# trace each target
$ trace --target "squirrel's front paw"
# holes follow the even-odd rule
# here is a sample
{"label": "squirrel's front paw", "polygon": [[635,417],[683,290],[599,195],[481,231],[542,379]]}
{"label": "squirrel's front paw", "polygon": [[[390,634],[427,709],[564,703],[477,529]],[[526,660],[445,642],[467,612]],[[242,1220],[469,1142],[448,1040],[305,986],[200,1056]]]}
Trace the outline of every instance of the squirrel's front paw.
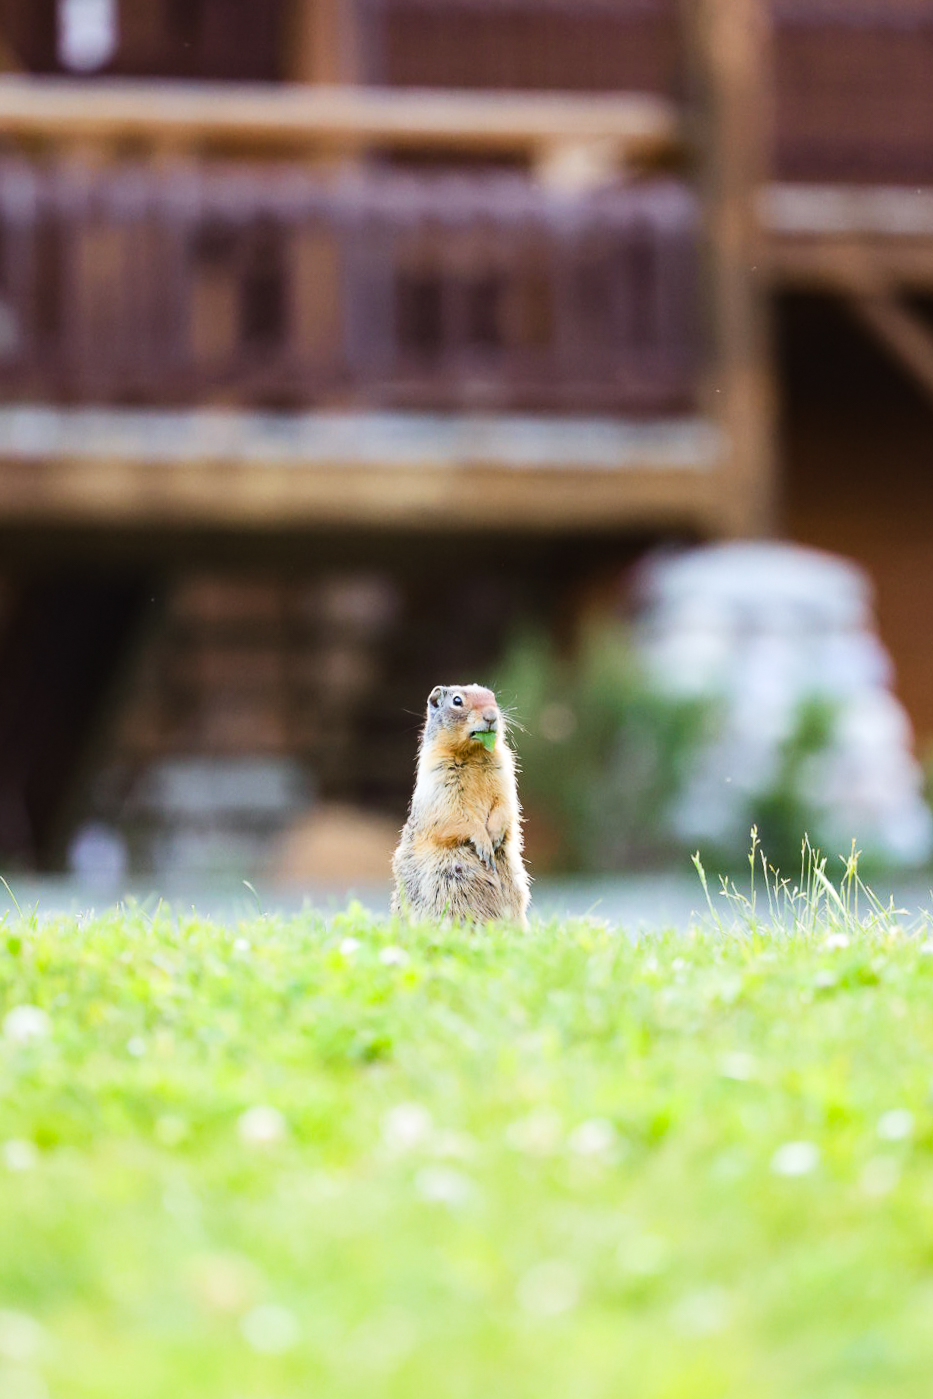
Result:
{"label": "squirrel's front paw", "polygon": [[493,847],[477,840],[471,839],[470,843],[473,845],[481,862],[486,869],[491,872],[495,872],[496,868]]}

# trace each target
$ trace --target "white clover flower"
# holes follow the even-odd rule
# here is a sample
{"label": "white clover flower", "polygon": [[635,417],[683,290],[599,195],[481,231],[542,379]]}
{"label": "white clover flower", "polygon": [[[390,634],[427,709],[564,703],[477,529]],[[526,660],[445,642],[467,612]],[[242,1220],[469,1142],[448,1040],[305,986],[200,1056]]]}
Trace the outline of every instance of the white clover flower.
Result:
{"label": "white clover flower", "polygon": [[235,1252],[220,1251],[200,1254],[191,1259],[189,1267],[189,1280],[191,1289],[198,1302],[207,1310],[220,1315],[241,1316],[255,1300],[260,1284],[258,1272],[249,1259]]}
{"label": "white clover flower", "polygon": [[361,944],[359,940],[348,935],[341,940],[338,950],[345,957],[351,957],[357,952]]}
{"label": "white clover flower", "polygon": [[246,938],[241,936],[236,938],[233,943],[233,950],[238,953],[242,954],[247,953],[251,950],[251,942]]}
{"label": "white clover flower", "polygon": [[24,1139],[9,1139],[2,1145],[2,1156],[6,1169],[11,1172],[26,1171],[32,1169],[37,1165],[39,1158],[38,1150],[32,1142]]}
{"label": "white clover flower", "polygon": [[471,1160],[476,1155],[476,1142],[468,1133],[446,1130],[434,1134],[431,1144],[432,1154],[438,1157]]}
{"label": "white clover flower", "polygon": [[633,1237],[624,1239],[617,1251],[618,1263],[623,1270],[635,1277],[651,1277],[663,1272],[668,1263],[669,1251],[664,1241],[656,1235],[649,1233],[637,1233]]}
{"label": "white clover flower", "polygon": [[514,1121],[506,1128],[505,1139],[508,1146],[529,1155],[542,1156],[553,1154],[559,1146],[562,1133],[562,1121],[558,1112],[550,1106],[543,1105],[533,1109],[525,1116]]}
{"label": "white clover flower", "polygon": [[879,1139],[887,1141],[901,1141],[910,1139],[913,1135],[914,1129],[914,1118],[911,1112],[905,1109],[891,1109],[882,1114],[877,1123],[876,1130]]}
{"label": "white clover flower", "polygon": [[243,1112],[237,1122],[238,1133],[242,1141],[248,1145],[265,1147],[277,1144],[285,1138],[287,1128],[284,1116],[275,1108],[269,1105],[257,1105]]}
{"label": "white clover flower", "polygon": [[409,960],[409,955],[402,947],[391,945],[382,949],[379,955],[379,959],[382,964],[388,966],[403,966],[407,964]]}
{"label": "white clover flower", "polygon": [[34,1368],[6,1363],[0,1367],[0,1392],[4,1399],[50,1399],[48,1387],[42,1375]]}
{"label": "white clover flower", "polygon": [[834,933],[828,935],[823,942],[823,947],[829,950],[842,950],[848,948],[850,944],[850,939],[845,933]]}
{"label": "white clover flower", "polygon": [[262,1304],[251,1309],[243,1318],[240,1325],[241,1333],[248,1344],[261,1354],[274,1355],[282,1354],[294,1348],[300,1338],[300,1326],[293,1312],[284,1306],[272,1304]]}
{"label": "white clover flower", "polygon": [[34,1317],[20,1310],[8,1309],[0,1309],[0,1357],[18,1364],[27,1364],[35,1360],[46,1346],[47,1336],[44,1328]]}
{"label": "white clover flower", "polygon": [[870,1198],[881,1198],[895,1189],[900,1179],[900,1165],[893,1156],[879,1156],[868,1159],[861,1173],[859,1183],[862,1193]]}
{"label": "white clover flower", "polygon": [[820,1150],[816,1145],[807,1141],[792,1141],[784,1144],[775,1151],[771,1160],[771,1169],[775,1174],[787,1177],[800,1177],[811,1173],[819,1166]]}
{"label": "white clover flower", "polygon": [[928,940],[919,945],[919,952],[924,955],[933,955],[933,940]]}
{"label": "white clover flower", "polygon": [[154,1125],[154,1134],[157,1141],[160,1145],[171,1148],[180,1144],[188,1134],[188,1123],[182,1118],[173,1114],[164,1114],[157,1119]]}
{"label": "white clover flower", "polygon": [[748,1081],[755,1077],[757,1069],[757,1062],[751,1054],[741,1051],[732,1051],[724,1056],[720,1066],[720,1076],[737,1081]]}
{"label": "white clover flower", "polygon": [[146,1042],[142,1037],[134,1036],[127,1043],[126,1048],[127,1052],[131,1057],[138,1058],[143,1057],[146,1052]]}
{"label": "white clover flower", "polygon": [[46,1013],[35,1005],[23,1004],[11,1009],[3,1019],[3,1032],[5,1037],[14,1043],[23,1044],[48,1037],[51,1032],[51,1021]]}
{"label": "white clover flower", "polygon": [[454,1208],[458,1208],[466,1204],[474,1192],[472,1181],[463,1173],[451,1167],[442,1165],[427,1165],[417,1172],[414,1184],[418,1195],[424,1200]]}
{"label": "white clover flower", "polygon": [[565,1260],[553,1259],[540,1262],[525,1272],[519,1281],[516,1292],[518,1303],[522,1310],[532,1316],[544,1318],[556,1317],[573,1309],[579,1301],[581,1286],[578,1272]]}
{"label": "white clover flower", "polygon": [[830,989],[838,984],[838,975],[827,967],[817,972],[814,981],[815,989],[822,990]]}
{"label": "white clover flower", "polygon": [[355,1369],[377,1374],[393,1371],[414,1349],[418,1340],[418,1325],[414,1317],[400,1306],[389,1306],[385,1310],[369,1315],[349,1333],[344,1351],[345,1360]]}
{"label": "white clover flower", "polygon": [[616,1144],[617,1136],[614,1125],[607,1118],[593,1118],[579,1124],[571,1133],[568,1139],[568,1149],[577,1155],[591,1157],[604,1155],[610,1152]]}
{"label": "white clover flower", "polygon": [[197,1194],[183,1178],[170,1179],[162,1193],[161,1203],[165,1212],[185,1228],[191,1229],[200,1228],[202,1217],[202,1206]]}
{"label": "white clover flower", "polygon": [[722,1287],[712,1286],[689,1293],[678,1302],[671,1316],[675,1329],[687,1336],[702,1337],[712,1335],[724,1329],[729,1322],[730,1300],[727,1292]]}
{"label": "white clover flower", "polygon": [[397,1152],[409,1151],[425,1144],[431,1135],[433,1127],[432,1116],[422,1104],[413,1102],[397,1104],[385,1114],[382,1125],[383,1139],[390,1149]]}

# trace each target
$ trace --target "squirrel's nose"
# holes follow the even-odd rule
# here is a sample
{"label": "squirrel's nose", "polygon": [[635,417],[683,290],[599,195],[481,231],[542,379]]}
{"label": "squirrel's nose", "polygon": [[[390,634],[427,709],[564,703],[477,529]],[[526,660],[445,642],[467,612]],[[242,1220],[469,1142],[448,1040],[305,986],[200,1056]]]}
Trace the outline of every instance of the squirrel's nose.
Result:
{"label": "squirrel's nose", "polygon": [[498,724],[498,713],[496,709],[488,708],[483,711],[483,721],[487,724],[489,729],[496,729]]}

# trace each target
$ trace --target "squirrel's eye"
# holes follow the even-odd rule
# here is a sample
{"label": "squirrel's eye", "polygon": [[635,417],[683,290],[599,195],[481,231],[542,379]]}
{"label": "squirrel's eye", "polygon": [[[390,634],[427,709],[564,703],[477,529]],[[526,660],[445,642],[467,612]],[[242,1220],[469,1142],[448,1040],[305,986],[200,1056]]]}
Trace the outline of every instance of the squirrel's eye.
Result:
{"label": "squirrel's eye", "polygon": [[460,695],[455,695],[452,699],[452,704],[462,708],[463,703],[463,699]]}

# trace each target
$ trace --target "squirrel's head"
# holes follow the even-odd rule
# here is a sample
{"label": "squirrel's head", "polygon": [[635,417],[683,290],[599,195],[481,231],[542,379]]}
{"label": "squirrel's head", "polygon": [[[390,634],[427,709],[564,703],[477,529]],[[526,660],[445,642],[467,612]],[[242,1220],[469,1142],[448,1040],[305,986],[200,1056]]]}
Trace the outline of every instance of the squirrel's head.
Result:
{"label": "squirrel's head", "polygon": [[440,745],[452,754],[463,755],[471,751],[478,753],[492,751],[499,743],[505,727],[502,715],[493,692],[485,687],[474,684],[468,685],[436,686],[429,695],[423,742],[434,747]]}

